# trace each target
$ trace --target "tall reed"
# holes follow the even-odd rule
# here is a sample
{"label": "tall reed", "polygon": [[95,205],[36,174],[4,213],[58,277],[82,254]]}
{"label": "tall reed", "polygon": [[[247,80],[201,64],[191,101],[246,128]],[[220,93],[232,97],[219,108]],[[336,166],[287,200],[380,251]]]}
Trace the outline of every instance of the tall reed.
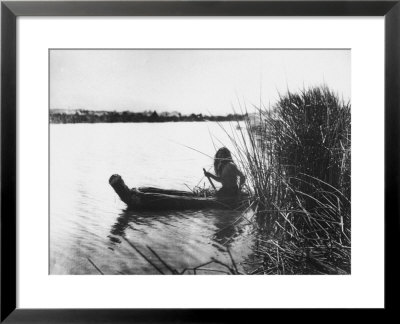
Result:
{"label": "tall reed", "polygon": [[256,254],[262,265],[255,273],[281,274],[320,273],[350,273],[351,241],[351,175],[350,171],[351,151],[351,105],[342,100],[326,86],[312,88],[295,93],[289,92],[279,98],[278,102],[271,108],[257,107],[257,114],[252,118],[246,118],[246,128],[240,131],[239,138],[231,137],[232,142],[236,147],[237,157],[247,175],[247,182],[253,194],[254,205],[257,205],[258,244]]}

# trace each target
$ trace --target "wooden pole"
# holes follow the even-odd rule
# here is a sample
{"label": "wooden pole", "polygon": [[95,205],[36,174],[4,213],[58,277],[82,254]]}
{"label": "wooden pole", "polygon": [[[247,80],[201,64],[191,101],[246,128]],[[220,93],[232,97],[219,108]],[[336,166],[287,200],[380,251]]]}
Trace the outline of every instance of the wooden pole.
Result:
{"label": "wooden pole", "polygon": [[[211,177],[206,176],[208,179],[210,183],[214,189],[215,191],[216,189],[216,188],[211,179],[209,178]],[[206,173],[206,170],[203,168],[204,173]]]}

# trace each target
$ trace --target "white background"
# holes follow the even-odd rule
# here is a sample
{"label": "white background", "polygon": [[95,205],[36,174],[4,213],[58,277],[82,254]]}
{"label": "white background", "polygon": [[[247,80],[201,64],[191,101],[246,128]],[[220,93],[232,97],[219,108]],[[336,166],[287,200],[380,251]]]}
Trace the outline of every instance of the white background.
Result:
{"label": "white background", "polygon": [[[283,307],[383,307],[384,285],[384,46],[384,18],[198,18],[20,18],[18,22],[18,251],[18,308],[83,308],[212,307],[236,308]],[[352,59],[352,274],[345,276],[48,276],[48,48],[351,48]]]}

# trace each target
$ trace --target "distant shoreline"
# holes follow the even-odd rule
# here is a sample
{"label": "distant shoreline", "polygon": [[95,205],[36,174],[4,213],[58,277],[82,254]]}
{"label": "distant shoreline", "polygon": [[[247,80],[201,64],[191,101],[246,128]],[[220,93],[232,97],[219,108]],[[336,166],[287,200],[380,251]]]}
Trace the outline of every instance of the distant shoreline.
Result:
{"label": "distant shoreline", "polygon": [[126,111],[121,112],[111,111],[72,110],[71,111],[56,109],[50,110],[50,124],[63,124],[86,123],[152,123],[175,122],[189,122],[212,121],[222,122],[223,121],[243,121],[246,115],[236,114],[230,114],[222,116],[214,116],[198,114],[183,115],[177,112],[170,113],[166,112],[159,113],[155,111],[134,112]]}

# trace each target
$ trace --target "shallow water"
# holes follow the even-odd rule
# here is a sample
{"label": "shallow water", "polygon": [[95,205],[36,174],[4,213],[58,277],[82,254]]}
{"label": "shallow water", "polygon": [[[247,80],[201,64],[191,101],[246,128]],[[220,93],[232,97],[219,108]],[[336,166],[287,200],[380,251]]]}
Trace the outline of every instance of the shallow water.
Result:
{"label": "shallow water", "polygon": [[[197,211],[178,211],[136,212],[128,211],[108,183],[109,176],[119,173],[129,187],[154,186],[162,188],[186,190],[197,185],[209,186],[203,175],[202,168],[210,169],[215,148],[225,145],[230,147],[230,141],[221,126],[215,123],[132,123],[128,124],[71,124],[50,126],[50,274],[148,274],[171,273],[171,269],[181,272],[208,262],[213,258],[232,266],[227,247],[231,253],[240,271],[247,271],[246,261],[251,254],[253,242],[252,228],[246,220],[252,215],[234,211],[209,210]],[[202,274],[217,274],[227,270],[224,266],[213,263],[196,270]],[[222,122],[225,130],[236,132],[236,128]],[[188,270],[184,273],[194,273]]]}

